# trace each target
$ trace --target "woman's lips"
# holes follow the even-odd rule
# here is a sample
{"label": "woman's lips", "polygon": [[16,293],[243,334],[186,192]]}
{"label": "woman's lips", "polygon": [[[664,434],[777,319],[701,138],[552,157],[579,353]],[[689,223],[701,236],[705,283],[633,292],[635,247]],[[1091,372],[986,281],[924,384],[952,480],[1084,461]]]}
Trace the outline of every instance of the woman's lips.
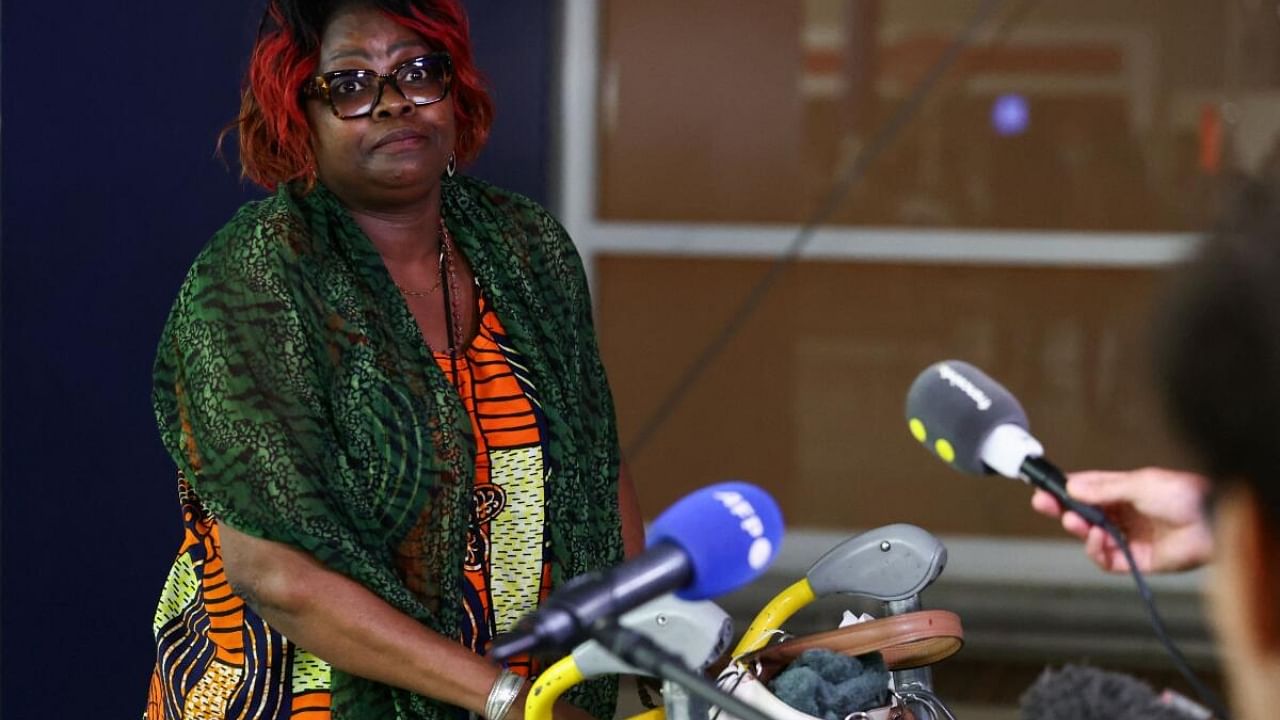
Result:
{"label": "woman's lips", "polygon": [[393,150],[416,147],[426,142],[426,136],[419,132],[407,128],[391,131],[375,142],[374,149],[388,149]]}

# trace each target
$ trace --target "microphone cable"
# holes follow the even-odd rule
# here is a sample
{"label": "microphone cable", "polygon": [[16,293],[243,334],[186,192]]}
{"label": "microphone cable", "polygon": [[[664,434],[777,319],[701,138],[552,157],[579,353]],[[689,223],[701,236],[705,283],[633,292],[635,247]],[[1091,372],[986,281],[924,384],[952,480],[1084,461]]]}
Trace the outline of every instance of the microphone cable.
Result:
{"label": "microphone cable", "polygon": [[[978,32],[1007,0],[983,0],[982,4],[961,31],[899,106],[889,120],[880,127],[846,170],[833,184],[814,213],[808,218],[784,251],[775,259],[767,272],[751,289],[720,330],[688,366],[629,443],[624,448],[623,457],[636,457],[683,400],[695,383],[755,311],[769,291],[786,270],[796,263],[818,229],[825,224],[844,200],[849,191],[866,175],[870,167],[893,143],[919,111],[944,75],[955,65],[964,51],[973,45]],[[1009,19],[996,29],[993,37],[1002,42],[1004,37],[1038,0],[1022,0],[1021,5],[1012,12]]]}
{"label": "microphone cable", "polygon": [[1219,720],[1231,720],[1225,705],[1213,691],[1196,676],[1185,657],[1173,641],[1156,606],[1154,596],[1144,577],[1138,568],[1125,535],[1107,519],[1100,525],[1117,544],[1126,559],[1140,596],[1144,602],[1154,633],[1173,661],[1176,668],[1193,689],[1201,701],[1214,715]]}
{"label": "microphone cable", "polygon": [[[1230,720],[1230,715],[1224,703],[1204,682],[1197,677],[1183,654],[1172,639],[1156,605],[1153,592],[1138,567],[1126,536],[1104,513],[1101,521],[1097,526],[1104,530],[1115,542],[1126,560],[1156,637],[1171,658],[1177,670],[1188,683],[1202,702],[1217,720]],[[1080,513],[1081,502],[1068,497],[1065,509]],[[1065,479],[1060,470],[1054,467],[1054,472],[1060,476],[1065,487]]]}

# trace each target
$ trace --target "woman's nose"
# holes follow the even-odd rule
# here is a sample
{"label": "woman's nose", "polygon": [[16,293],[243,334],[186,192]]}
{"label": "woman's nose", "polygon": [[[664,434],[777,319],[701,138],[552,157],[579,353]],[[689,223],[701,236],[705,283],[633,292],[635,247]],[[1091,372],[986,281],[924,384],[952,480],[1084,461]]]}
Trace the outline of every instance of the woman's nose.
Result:
{"label": "woman's nose", "polygon": [[390,83],[385,83],[379,101],[373,112],[373,117],[377,119],[389,119],[406,115],[414,111],[415,104],[411,101],[394,85]]}

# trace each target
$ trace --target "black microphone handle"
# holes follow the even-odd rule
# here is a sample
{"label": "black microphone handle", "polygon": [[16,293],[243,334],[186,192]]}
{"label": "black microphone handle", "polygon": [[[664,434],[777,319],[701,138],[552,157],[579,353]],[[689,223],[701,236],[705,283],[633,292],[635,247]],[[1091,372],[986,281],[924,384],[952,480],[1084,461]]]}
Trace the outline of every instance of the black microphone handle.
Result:
{"label": "black microphone handle", "polygon": [[552,593],[539,609],[521,618],[512,630],[496,636],[485,655],[501,663],[523,653],[566,653],[587,638],[589,626],[600,620],[612,619],[650,600],[688,585],[692,579],[692,570],[686,552],[675,543],[662,541],[650,547],[641,554],[613,568],[576,577]]}
{"label": "black microphone handle", "polygon": [[1105,514],[1099,507],[1084,503],[1070,496],[1066,489],[1066,478],[1062,471],[1042,457],[1027,457],[1020,466],[1020,473],[1029,483],[1053,495],[1065,509],[1075,512],[1092,525],[1102,527],[1106,525],[1108,520]]}
{"label": "black microphone handle", "polygon": [[608,619],[591,625],[590,636],[616,656],[642,671],[673,682],[681,686],[692,695],[722,709],[740,720],[776,720],[764,712],[721,690],[711,681],[688,668],[679,657],[665,650],[646,635],[621,626]]}

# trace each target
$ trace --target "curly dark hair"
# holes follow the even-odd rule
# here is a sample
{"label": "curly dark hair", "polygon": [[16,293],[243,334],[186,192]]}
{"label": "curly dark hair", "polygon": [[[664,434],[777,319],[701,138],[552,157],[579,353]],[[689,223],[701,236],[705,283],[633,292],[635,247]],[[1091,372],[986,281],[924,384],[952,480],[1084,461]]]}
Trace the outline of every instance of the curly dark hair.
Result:
{"label": "curly dark hair", "polygon": [[243,89],[241,111],[233,127],[239,130],[240,159],[244,176],[270,190],[282,183],[309,178],[315,166],[310,145],[310,131],[302,103],[301,88],[316,72],[321,37],[330,19],[339,11],[356,5],[376,8],[423,37],[433,47],[447,51],[451,57],[454,73],[452,90],[458,132],[455,151],[461,164],[473,160],[487,139],[494,109],[473,59],[468,20],[459,0],[269,0],[257,35]]}

